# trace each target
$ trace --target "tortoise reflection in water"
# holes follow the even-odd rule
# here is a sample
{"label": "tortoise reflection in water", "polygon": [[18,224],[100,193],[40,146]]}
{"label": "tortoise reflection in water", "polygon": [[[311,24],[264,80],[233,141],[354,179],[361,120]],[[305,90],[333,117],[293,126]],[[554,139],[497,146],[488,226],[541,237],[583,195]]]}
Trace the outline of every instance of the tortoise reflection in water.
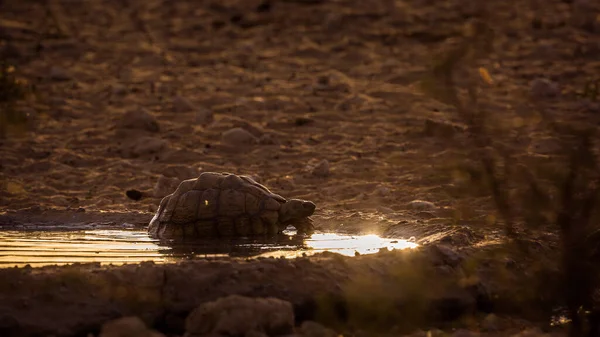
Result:
{"label": "tortoise reflection in water", "polygon": [[297,199],[287,200],[281,196],[272,192],[264,186],[247,176],[226,173],[204,172],[197,178],[182,181],[175,191],[161,200],[159,208],[149,224],[148,231],[151,236],[161,238],[195,238],[223,236],[273,235],[281,232],[289,225],[294,226],[300,234],[305,233],[309,234],[313,232],[314,228],[312,220],[308,217],[314,213],[316,206],[313,202]]}

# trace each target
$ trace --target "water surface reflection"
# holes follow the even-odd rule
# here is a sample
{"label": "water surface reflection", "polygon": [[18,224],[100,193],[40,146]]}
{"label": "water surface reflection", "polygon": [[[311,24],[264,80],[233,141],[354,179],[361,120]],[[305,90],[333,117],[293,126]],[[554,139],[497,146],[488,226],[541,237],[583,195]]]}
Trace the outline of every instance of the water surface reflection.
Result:
{"label": "water surface reflection", "polygon": [[210,257],[278,257],[282,256],[289,258],[329,251],[351,256],[357,253],[364,254],[374,253],[381,249],[403,249],[416,247],[416,243],[403,240],[382,238],[376,235],[349,235],[330,233],[316,233],[308,237],[299,236],[292,232],[286,232],[282,235],[266,239],[248,238],[214,239],[183,243],[163,242],[148,237],[145,231],[128,229],[106,230],[40,231],[0,231],[0,267],[23,266],[27,264],[37,266],[56,264],[60,265],[78,262],[98,262],[102,264],[113,264],[136,263],[151,260],[157,263],[167,263],[188,259]]}

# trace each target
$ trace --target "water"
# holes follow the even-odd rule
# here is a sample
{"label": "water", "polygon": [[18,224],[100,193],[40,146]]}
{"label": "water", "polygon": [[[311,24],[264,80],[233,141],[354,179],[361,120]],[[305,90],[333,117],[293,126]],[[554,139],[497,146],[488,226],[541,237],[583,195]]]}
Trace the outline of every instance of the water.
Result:
{"label": "water", "polygon": [[145,261],[152,261],[156,263],[169,263],[188,259],[212,257],[284,257],[291,258],[328,251],[354,257],[355,253],[365,254],[375,253],[381,249],[401,249],[414,248],[418,244],[405,240],[382,238],[376,235],[347,235],[331,233],[316,233],[308,237],[298,236],[291,232],[287,232],[275,238],[261,240],[249,238],[219,239],[205,240],[186,244],[160,241],[149,237],[145,231],[130,229],[96,229],[94,230],[0,231],[0,267],[24,266],[28,264],[34,267],[48,265],[61,265],[79,262],[83,263],[94,262],[117,265],[127,263],[137,263]]}

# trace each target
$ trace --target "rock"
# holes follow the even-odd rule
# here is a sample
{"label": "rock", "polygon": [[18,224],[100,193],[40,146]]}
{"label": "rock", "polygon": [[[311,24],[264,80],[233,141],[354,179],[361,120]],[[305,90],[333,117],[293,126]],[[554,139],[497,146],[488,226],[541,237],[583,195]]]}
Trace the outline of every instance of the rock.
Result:
{"label": "rock", "polygon": [[431,258],[434,265],[443,265],[452,267],[456,267],[460,265],[465,258],[458,252],[454,250],[450,247],[446,245],[440,244],[427,245],[428,254]]}
{"label": "rock", "polygon": [[492,313],[485,316],[481,323],[481,329],[484,331],[497,331],[501,329],[500,324],[501,323],[499,317]]}
{"label": "rock", "polygon": [[559,88],[558,84],[548,79],[542,78],[538,78],[533,80],[532,80],[530,84],[531,88],[531,92],[534,97],[539,98],[546,98],[558,96],[561,92],[560,88]]}
{"label": "rock", "polygon": [[165,337],[162,333],[147,328],[144,322],[138,317],[130,316],[113,320],[103,324],[99,337]]}
{"label": "rock", "polygon": [[511,336],[512,337],[542,337],[549,336],[549,335],[544,333],[538,328],[529,328]]}
{"label": "rock", "polygon": [[213,122],[214,120],[214,115],[211,110],[204,108],[198,108],[195,114],[195,121],[197,124],[205,126]]}
{"label": "rock", "polygon": [[49,73],[49,77],[51,80],[58,81],[67,81],[71,79],[69,72],[65,69],[57,66],[53,66],[50,70]]}
{"label": "rock", "polygon": [[473,337],[480,336],[480,334],[476,332],[471,331],[464,329],[459,329],[452,334],[452,337]]}
{"label": "rock", "polygon": [[273,185],[274,188],[288,191],[292,190],[296,187],[296,183],[294,178],[295,177],[287,175],[289,176],[278,177],[273,181],[269,182],[269,184]]}
{"label": "rock", "polygon": [[296,117],[294,124],[297,126],[302,126],[314,123],[314,119],[312,119],[308,117],[298,117],[297,119]]}
{"label": "rock", "polygon": [[111,91],[113,95],[117,95],[119,96],[124,95],[126,94],[128,90],[127,86],[124,85],[119,83],[118,83],[111,85]]}
{"label": "rock", "polygon": [[268,335],[262,332],[258,332],[258,331],[253,330],[248,332],[243,336],[246,337],[268,337]]}
{"label": "rock", "polygon": [[408,206],[414,210],[425,211],[431,211],[436,210],[439,208],[433,203],[428,201],[420,200],[414,200],[410,202],[409,201]]}
{"label": "rock", "polygon": [[259,139],[259,144],[264,145],[279,145],[280,143],[275,137],[273,134],[263,134]]}
{"label": "rock", "polygon": [[240,145],[257,144],[259,139],[245,129],[237,127],[224,132],[222,135],[222,142],[232,145]]}
{"label": "rock", "polygon": [[325,177],[329,175],[330,173],[330,167],[329,162],[325,159],[321,161],[315,166],[314,166],[311,172],[312,175],[320,177]]}
{"label": "rock", "polygon": [[162,198],[170,194],[175,191],[181,181],[181,180],[175,177],[167,177],[161,175],[154,186],[153,191],[153,196],[157,198]]}
{"label": "rock", "polygon": [[186,112],[196,110],[196,108],[194,104],[186,98],[181,96],[175,96],[172,102],[174,111],[179,112]]}
{"label": "rock", "polygon": [[391,191],[390,188],[389,188],[385,186],[378,186],[373,192],[373,194],[378,196],[382,196],[382,197],[390,195]]}
{"label": "rock", "polygon": [[304,321],[299,328],[300,332],[303,337],[336,337],[339,335],[335,331],[324,326],[316,322],[312,321]]}
{"label": "rock", "polygon": [[179,113],[184,112],[195,112],[195,123],[205,126],[213,122],[214,120],[214,115],[212,111],[208,109],[199,107],[186,98],[181,96],[174,97],[172,102],[174,111]]}
{"label": "rock", "polygon": [[439,242],[454,247],[468,246],[473,244],[477,239],[483,239],[482,235],[477,235],[472,229],[466,226],[460,226],[462,227],[457,227],[449,233],[440,238]]}
{"label": "rock", "polygon": [[253,298],[237,295],[231,295],[201,305],[191,312],[185,321],[186,332],[185,337],[192,337],[209,335],[214,336],[224,335],[226,336],[243,335],[251,331],[263,333],[270,335],[281,335],[293,333],[294,319],[293,307],[289,302],[274,298]]}
{"label": "rock", "polygon": [[140,191],[135,189],[131,189],[126,191],[126,196],[131,199],[137,201],[141,200],[145,195],[144,191]]}
{"label": "rock", "polygon": [[134,129],[143,130],[151,132],[157,132],[160,130],[159,125],[155,117],[150,114],[146,111],[142,109],[137,109],[126,112],[118,125],[121,128],[130,129]]}
{"label": "rock", "polygon": [[121,155],[127,158],[134,158],[151,155],[155,155],[161,153],[168,148],[168,142],[162,139],[150,137],[139,137],[132,140],[122,145],[120,151]]}
{"label": "rock", "polygon": [[423,132],[426,136],[444,138],[448,139],[453,137],[459,132],[464,132],[465,130],[464,128],[458,125],[443,121],[437,121],[430,119],[426,119],[425,124]]}
{"label": "rock", "polygon": [[321,86],[325,87],[330,85],[330,80],[329,76],[325,75],[324,75],[317,77],[317,86]]}

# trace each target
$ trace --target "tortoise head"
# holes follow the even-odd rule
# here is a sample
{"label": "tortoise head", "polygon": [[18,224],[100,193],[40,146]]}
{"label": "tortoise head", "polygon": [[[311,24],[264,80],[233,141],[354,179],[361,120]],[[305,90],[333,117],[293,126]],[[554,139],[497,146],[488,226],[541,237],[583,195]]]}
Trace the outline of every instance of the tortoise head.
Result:
{"label": "tortoise head", "polygon": [[315,212],[316,206],[313,202],[304,200],[296,199],[291,199],[284,203],[283,203],[279,211],[279,220],[283,225],[288,223],[293,225],[294,223],[302,220],[310,216]]}

